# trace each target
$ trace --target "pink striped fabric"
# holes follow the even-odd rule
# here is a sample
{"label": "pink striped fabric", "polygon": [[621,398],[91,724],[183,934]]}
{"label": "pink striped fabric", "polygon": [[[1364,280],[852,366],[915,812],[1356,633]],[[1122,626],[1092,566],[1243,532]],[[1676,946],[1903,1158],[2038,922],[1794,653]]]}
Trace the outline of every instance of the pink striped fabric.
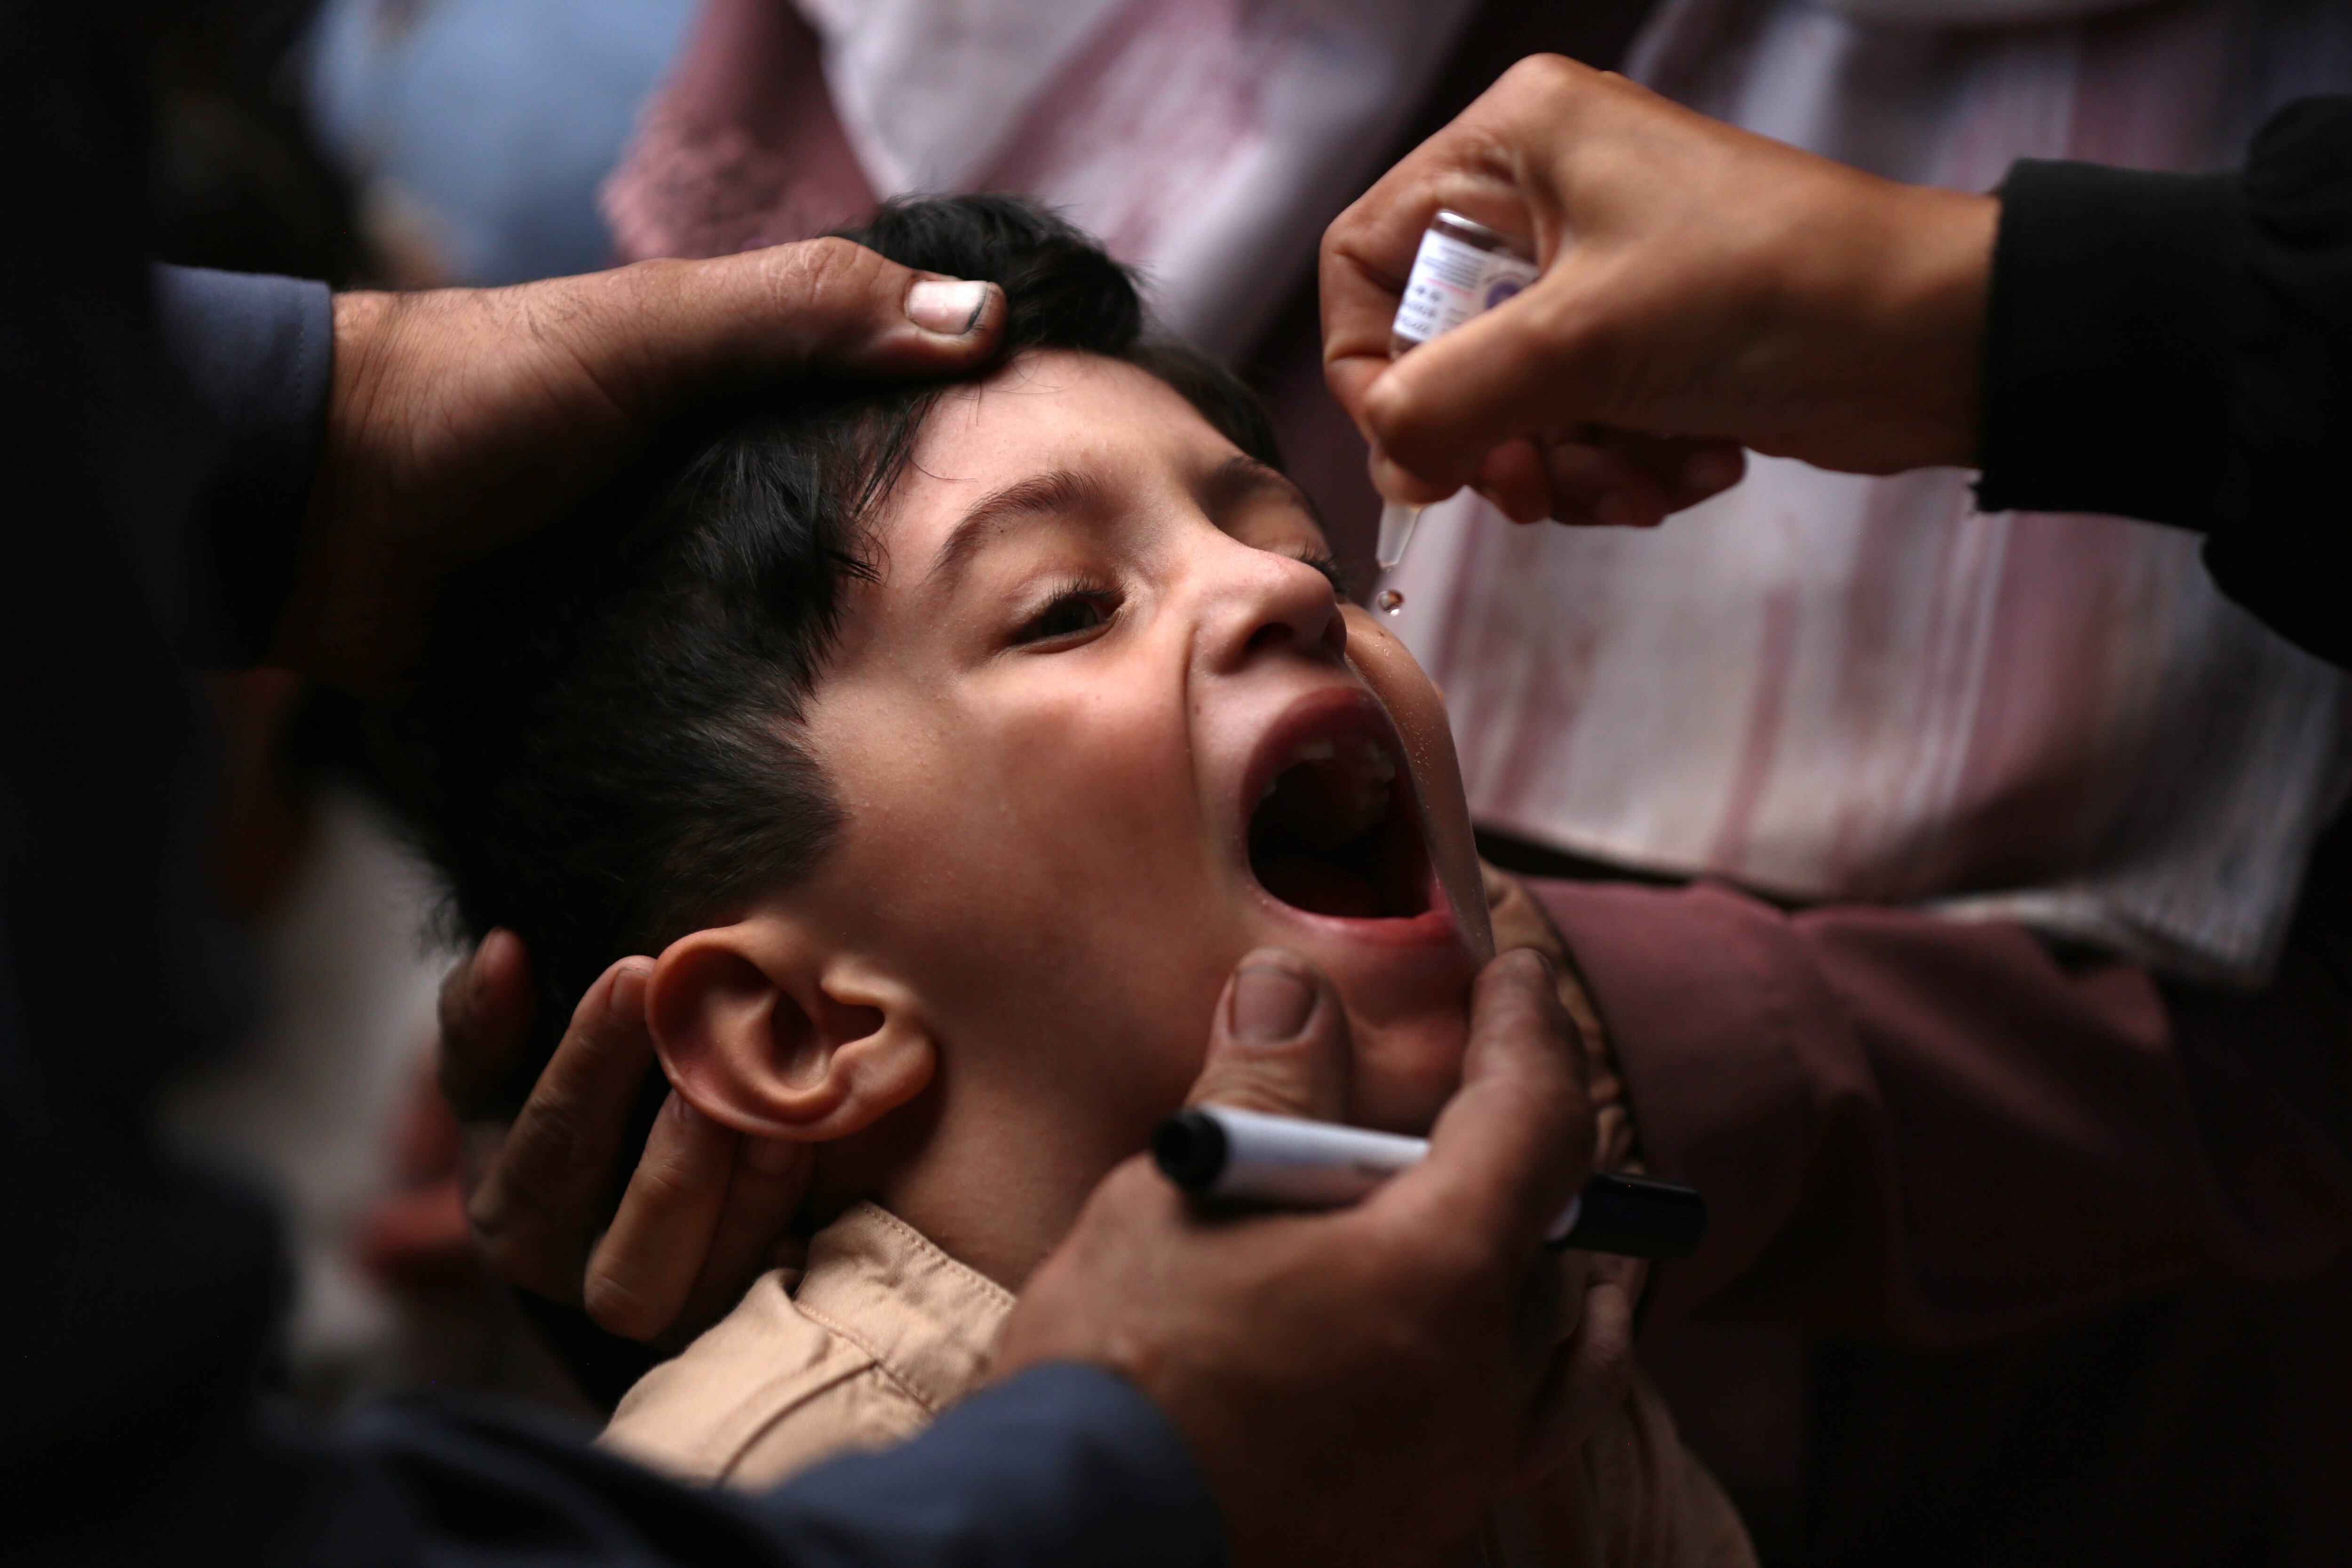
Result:
{"label": "pink striped fabric", "polygon": [[[710,252],[807,235],[841,221],[839,153],[793,116],[806,102],[782,88],[821,49],[824,79],[861,184],[876,195],[1005,188],[1045,198],[1143,271],[1170,328],[1219,352],[1243,352],[1286,300],[1326,223],[1379,171],[1370,166],[1410,114],[1470,11],[1470,0],[803,0],[797,16],[784,0],[713,0],[680,73],[655,100],[635,149],[605,189],[605,208],[625,257]],[[819,159],[813,174],[799,168],[804,150]]]}
{"label": "pink striped fabric", "polygon": [[[1716,875],[1788,898],[1921,903],[1963,919],[2012,919],[2210,981],[2256,983],[2278,952],[2312,839],[2344,800],[2352,751],[2345,678],[2276,639],[2212,590],[2189,536],[2108,519],[1977,513],[1961,471],[1860,479],[1765,458],[1738,489],[1647,534],[1515,528],[1469,497],[1426,521],[1397,585],[1408,597],[1402,630],[1448,694],[1478,819],[1597,858],[1676,873]],[[2206,169],[2232,163],[2266,111],[2302,92],[2352,89],[2352,6],[2233,0],[2133,7],[2085,22],[1994,30],[1872,23],[1840,12],[1887,9],[1886,0],[1823,5],[1676,0],[1649,27],[1631,68],[1664,91],[1746,126],[1901,179],[1985,190],[2017,156],[2074,157],[2154,168]]]}

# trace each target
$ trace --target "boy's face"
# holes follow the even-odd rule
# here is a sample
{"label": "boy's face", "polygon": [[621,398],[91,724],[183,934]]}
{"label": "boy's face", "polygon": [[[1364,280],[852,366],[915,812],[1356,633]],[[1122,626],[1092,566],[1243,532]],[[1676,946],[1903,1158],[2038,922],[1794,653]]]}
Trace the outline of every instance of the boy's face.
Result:
{"label": "boy's face", "polygon": [[852,594],[842,644],[808,709],[809,738],[845,810],[845,833],[815,875],[783,901],[903,984],[940,1047],[941,1110],[1054,1128],[1042,1160],[1098,1168],[1135,1150],[1197,1073],[1216,999],[1237,960],[1263,944],[1297,951],[1331,975],[1346,1002],[1356,1047],[1351,1107],[1359,1121],[1420,1131],[1454,1084],[1486,917],[1459,782],[1437,692],[1391,637],[1334,594],[1318,526],[1289,482],[1248,460],[1168,385],[1136,367],[1087,355],[1043,351],[940,401],[879,521],[882,574]]}

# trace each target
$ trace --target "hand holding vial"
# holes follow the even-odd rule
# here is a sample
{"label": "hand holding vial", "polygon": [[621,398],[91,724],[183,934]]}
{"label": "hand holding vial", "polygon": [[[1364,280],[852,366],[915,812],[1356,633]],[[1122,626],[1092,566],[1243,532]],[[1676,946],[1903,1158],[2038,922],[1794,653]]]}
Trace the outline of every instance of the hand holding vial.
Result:
{"label": "hand holding vial", "polygon": [[[1988,196],[1894,184],[1705,118],[1621,78],[1550,56],[1522,60],[1464,113],[1399,163],[1326,231],[1320,270],[1327,380],[1373,447],[1373,480],[1388,500],[1425,506],[1468,484],[1515,520],[1646,526],[1738,482],[1745,447],[1858,474],[1972,462],[1987,283],[1999,202]],[[1429,215],[1444,207],[1522,244],[1542,268],[1532,285],[1414,353],[1395,354],[1392,331]]]}
{"label": "hand holding vial", "polygon": [[[1519,191],[1482,192],[1463,181],[1431,177],[1422,163],[1444,164],[1450,129],[1415,153],[1336,221],[1326,236],[1321,268],[1327,379],[1372,446],[1372,479],[1385,498],[1375,558],[1384,573],[1400,562],[1422,510],[1467,483],[1517,523],[1540,521],[1646,527],[1738,481],[1745,461],[1736,442],[1654,436],[1582,419],[1549,424],[1482,405],[1473,429],[1454,419],[1445,435],[1454,457],[1475,461],[1450,484],[1399,461],[1389,452],[1373,404],[1402,407],[1408,426],[1435,399],[1458,395],[1465,374],[1475,390],[1485,353],[1466,362],[1451,342],[1437,377],[1408,376],[1402,398],[1388,370],[1415,349],[1476,320],[1474,341],[1511,342],[1523,349],[1545,333],[1544,267],[1532,258],[1549,247],[1548,264],[1559,262],[1572,244],[1564,228],[1544,235]],[[1403,226],[1433,189],[1488,214],[1489,225],[1444,205],[1412,233],[1414,247],[1409,269],[1388,260],[1404,243]],[[1402,607],[1392,588],[1375,601],[1389,615]],[[1517,238],[1497,225],[1539,231],[1533,239]],[[1435,379],[1439,391],[1420,395],[1411,383]]]}
{"label": "hand holding vial", "polygon": [[[1502,234],[1452,211],[1440,208],[1425,230],[1391,325],[1390,353],[1394,359],[1517,295],[1539,275],[1535,262]],[[1401,563],[1423,507],[1391,500],[1381,512],[1376,549],[1376,563],[1384,573]],[[1380,608],[1391,615],[1402,608],[1402,595],[1391,588],[1381,594]]]}

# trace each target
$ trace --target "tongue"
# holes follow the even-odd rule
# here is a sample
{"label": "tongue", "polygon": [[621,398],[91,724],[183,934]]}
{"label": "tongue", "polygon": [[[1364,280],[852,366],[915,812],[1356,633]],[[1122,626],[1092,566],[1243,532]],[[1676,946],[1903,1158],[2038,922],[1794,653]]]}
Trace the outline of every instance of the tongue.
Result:
{"label": "tongue", "polygon": [[1278,852],[1258,858],[1255,868],[1262,885],[1279,900],[1309,912],[1335,917],[1370,920],[1381,914],[1379,890],[1367,879],[1309,856]]}

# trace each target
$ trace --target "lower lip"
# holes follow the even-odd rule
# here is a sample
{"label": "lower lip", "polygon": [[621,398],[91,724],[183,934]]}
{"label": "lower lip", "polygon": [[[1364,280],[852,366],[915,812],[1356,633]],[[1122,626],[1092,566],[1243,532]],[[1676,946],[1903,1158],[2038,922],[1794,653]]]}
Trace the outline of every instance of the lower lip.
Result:
{"label": "lower lip", "polygon": [[1366,919],[1320,914],[1282,901],[1252,879],[1252,884],[1262,901],[1287,919],[1354,942],[1400,949],[1450,946],[1459,948],[1464,946],[1443,886],[1432,866],[1423,868],[1428,882],[1429,907],[1416,916]]}

